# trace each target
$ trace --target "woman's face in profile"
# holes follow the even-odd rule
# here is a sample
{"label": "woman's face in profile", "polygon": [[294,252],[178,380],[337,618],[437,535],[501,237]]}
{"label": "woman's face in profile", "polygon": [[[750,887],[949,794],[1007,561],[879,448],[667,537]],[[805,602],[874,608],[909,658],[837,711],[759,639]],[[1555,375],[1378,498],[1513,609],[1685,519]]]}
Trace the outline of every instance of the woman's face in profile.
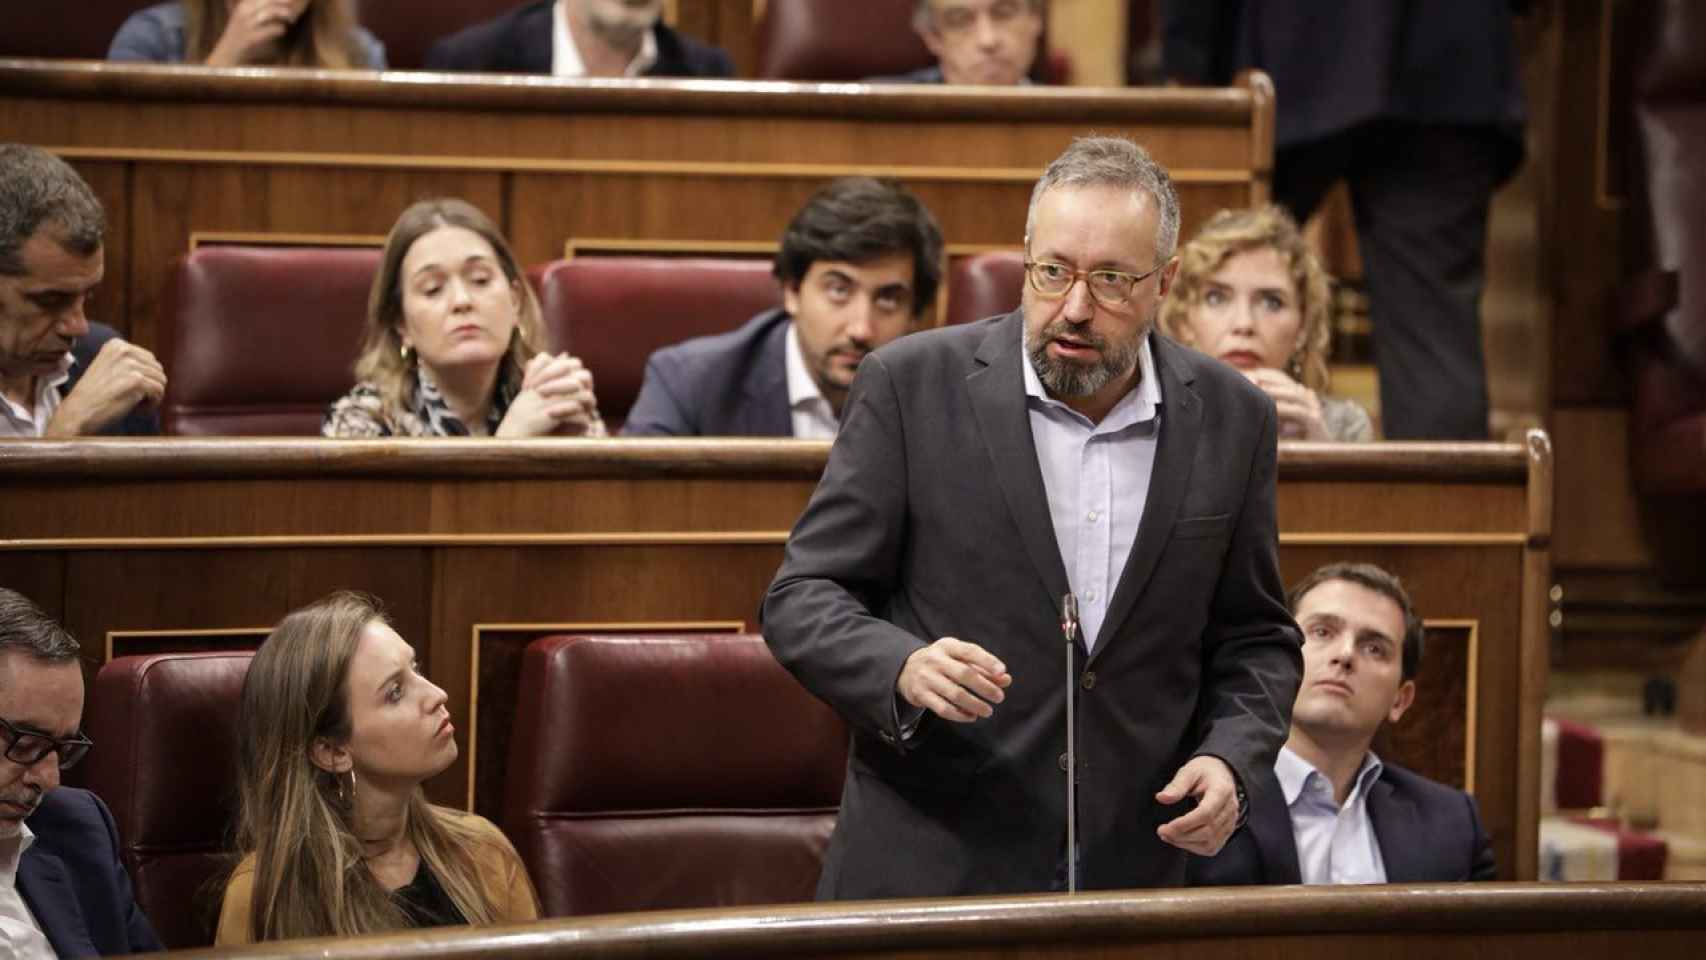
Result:
{"label": "woman's face in profile", "polygon": [[503,271],[494,248],[480,234],[460,226],[441,226],[417,238],[403,258],[400,275],[403,343],[417,351],[421,362],[436,370],[457,367],[488,365],[495,368],[503,359],[520,318],[521,299]]}
{"label": "woman's face in profile", "polygon": [[1303,340],[1301,301],[1284,258],[1275,248],[1265,247],[1236,253],[1228,257],[1215,272],[1204,279],[1189,315],[1191,332],[1196,348],[1244,371],[1262,367],[1284,370]]}
{"label": "woman's face in profile", "polygon": [[387,785],[408,788],[445,770],[459,755],[448,711],[446,693],[418,672],[414,649],[390,627],[376,619],[365,626],[350,664],[347,686],[352,733],[346,746],[354,765],[358,784]]}

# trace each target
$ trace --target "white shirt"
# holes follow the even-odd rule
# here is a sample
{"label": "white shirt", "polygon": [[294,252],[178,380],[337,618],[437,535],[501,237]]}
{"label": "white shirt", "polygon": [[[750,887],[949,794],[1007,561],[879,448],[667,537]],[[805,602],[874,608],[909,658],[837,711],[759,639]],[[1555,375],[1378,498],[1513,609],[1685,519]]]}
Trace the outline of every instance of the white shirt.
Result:
{"label": "white shirt", "polygon": [[[557,0],[553,7],[552,75],[563,77],[583,77],[587,75],[587,70],[574,41],[564,0]],[[623,74],[628,77],[639,77],[657,62],[658,50],[654,32],[648,28],[642,36],[640,49]]]}
{"label": "white shirt", "polygon": [[787,386],[793,437],[803,439],[834,439],[838,433],[839,422],[832,406],[824,396],[807,369],[795,326],[791,320],[786,330],[784,348]]}
{"label": "white shirt", "polygon": [[55,960],[57,955],[16,887],[16,877],[21,857],[36,841],[27,825],[20,823],[20,834],[0,839],[0,956],[22,960]]}
{"label": "white shirt", "polygon": [[1290,749],[1282,746],[1275,764],[1275,772],[1290,814],[1302,878],[1304,884],[1360,884],[1385,883],[1387,878],[1379,845],[1367,812],[1367,793],[1383,771],[1383,763],[1371,752],[1366,755],[1342,807],[1334,801],[1333,786],[1327,777]]}
{"label": "white shirt", "polygon": [[1125,394],[1099,423],[1093,424],[1088,418],[1048,395],[1026,353],[1022,362],[1030,425],[1057,541],[1071,588],[1078,602],[1080,627],[1087,651],[1094,651],[1107,611],[1109,599],[1135,543],[1152,476],[1160,422],[1161,390],[1147,336],[1139,351],[1140,383]]}
{"label": "white shirt", "polygon": [[8,397],[0,396],[0,437],[30,438],[42,436],[60,405],[61,397],[58,388],[68,380],[73,361],[73,355],[67,351],[62,361],[58,375],[36,378],[36,393],[33,409],[26,409]]}

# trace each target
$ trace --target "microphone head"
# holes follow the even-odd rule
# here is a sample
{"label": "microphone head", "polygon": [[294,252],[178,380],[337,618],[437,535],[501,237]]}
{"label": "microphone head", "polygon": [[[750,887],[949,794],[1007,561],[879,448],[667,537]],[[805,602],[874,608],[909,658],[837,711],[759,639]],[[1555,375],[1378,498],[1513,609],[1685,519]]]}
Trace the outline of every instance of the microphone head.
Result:
{"label": "microphone head", "polygon": [[1076,634],[1079,621],[1079,613],[1075,593],[1069,592],[1063,595],[1061,606],[1061,622],[1063,631],[1070,637]]}

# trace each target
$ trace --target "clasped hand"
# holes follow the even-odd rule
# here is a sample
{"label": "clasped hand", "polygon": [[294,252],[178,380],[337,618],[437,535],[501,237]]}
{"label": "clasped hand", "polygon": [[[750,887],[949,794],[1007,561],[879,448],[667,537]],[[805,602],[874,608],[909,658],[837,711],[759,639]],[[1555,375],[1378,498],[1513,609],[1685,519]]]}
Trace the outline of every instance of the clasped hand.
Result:
{"label": "clasped hand", "polygon": [[544,436],[556,433],[570,435],[603,436],[606,431],[598,410],[592,376],[579,359],[568,354],[541,354],[535,356],[526,366],[520,391],[516,395],[496,433],[500,437]]}

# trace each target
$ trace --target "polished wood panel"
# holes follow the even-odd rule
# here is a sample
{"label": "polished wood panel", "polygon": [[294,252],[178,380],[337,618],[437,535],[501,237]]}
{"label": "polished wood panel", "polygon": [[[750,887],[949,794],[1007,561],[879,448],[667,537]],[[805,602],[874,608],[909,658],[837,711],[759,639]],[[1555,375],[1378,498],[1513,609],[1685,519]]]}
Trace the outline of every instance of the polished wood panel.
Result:
{"label": "polished wood panel", "polygon": [[[1558,958],[1694,958],[1706,923],[1706,887],[1700,884],[1498,884],[1289,887],[898,901],[645,913],[549,921],[507,928],[446,930],[333,940],[305,940],[218,951],[217,956],[239,958],[467,958],[665,958],[831,957],[948,958],[1100,958],[1364,960],[1368,957],[1427,960],[1443,956],[1500,960],[1554,960]],[[184,958],[216,956],[213,950],[180,953]]]}
{"label": "polished wood panel", "polygon": [[578,236],[691,242],[773,241],[809,192],[836,175],[865,174],[902,178],[924,198],[955,245],[1019,244],[1030,184],[1074,136],[1093,131],[1127,133],[1142,142],[1171,170],[1179,190],[1185,230],[1221,207],[1264,201],[1269,192],[1273,96],[1264,76],[1235,89],[1008,89],[683,81],[562,80],[544,77],[247,70],[0,60],[0,125],[10,138],[52,148],[91,173],[105,202],[127,219],[108,239],[108,262],[124,291],[101,317],[146,346],[158,345],[161,301],[170,264],[201,232],[383,234],[406,203],[427,195],[462,194],[496,217],[526,264],[550,261]]}
{"label": "polished wood panel", "polygon": [[[450,701],[450,709],[491,736],[458,730],[462,758],[428,790],[441,801],[494,813],[501,802],[506,739],[490,734],[514,712],[514,642],[544,624],[621,624],[642,630],[696,623],[750,627],[792,524],[815,486],[829,447],[820,442],[761,440],[326,441],[156,439],[10,443],[0,464],[0,496],[31,508],[0,513],[0,571],[35,569],[33,587],[57,593],[66,623],[86,640],[144,632],[185,635],[191,645],[206,645],[201,629],[238,635],[338,587],[363,589],[380,595]],[[1505,877],[1535,876],[1540,695],[1545,674],[1551,452],[1538,432],[1527,444],[1282,445],[1279,484],[1282,572],[1289,583],[1330,560],[1377,562],[1404,578],[1420,610],[1444,639],[1430,662],[1432,700],[1415,717],[1450,716],[1434,743],[1404,727],[1395,732],[1393,759],[1475,791]],[[491,647],[476,640],[488,632],[510,638]]]}

